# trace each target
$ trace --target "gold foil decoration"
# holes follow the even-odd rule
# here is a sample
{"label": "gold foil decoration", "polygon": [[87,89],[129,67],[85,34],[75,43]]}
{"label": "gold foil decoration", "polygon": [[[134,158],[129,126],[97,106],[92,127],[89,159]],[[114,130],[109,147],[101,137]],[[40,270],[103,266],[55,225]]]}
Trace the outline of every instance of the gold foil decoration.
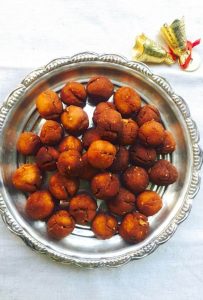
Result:
{"label": "gold foil decoration", "polygon": [[150,39],[144,34],[142,34],[137,37],[135,44],[133,48],[133,60],[150,63],[161,63],[172,64],[175,62],[174,61],[171,55],[162,47],[157,43]]}

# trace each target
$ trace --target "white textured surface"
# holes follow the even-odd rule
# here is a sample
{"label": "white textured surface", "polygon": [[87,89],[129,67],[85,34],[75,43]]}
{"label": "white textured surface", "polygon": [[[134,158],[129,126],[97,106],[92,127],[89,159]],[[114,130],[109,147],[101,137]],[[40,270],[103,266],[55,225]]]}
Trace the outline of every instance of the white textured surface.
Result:
{"label": "white textured surface", "polygon": [[[43,0],[28,1],[22,0],[14,1],[8,0],[2,3],[0,13],[0,103],[28,72],[48,62],[54,58],[73,54],[86,50],[101,53],[117,53],[125,56],[130,59],[131,51],[131,46],[136,35],[143,32],[152,37],[156,36],[161,25],[166,21],[170,22],[177,17],[185,16],[188,38],[193,40],[200,37],[203,30],[203,22],[202,15],[203,5],[200,0],[193,0],[188,5],[185,1],[159,0],[147,3],[143,2],[138,5],[135,0],[118,1],[74,0]],[[81,300],[85,299],[128,299],[172,299],[185,300],[190,299],[199,300],[203,299],[203,204],[202,200],[203,189],[202,186],[194,202],[192,211],[188,219],[183,223],[170,241],[160,247],[151,255],[141,260],[132,262],[118,269],[105,269],[89,270],[76,268],[55,263],[45,257],[35,253],[25,246],[23,242],[9,232],[0,220],[0,299],[4,300],[61,299]],[[154,66],[153,70],[166,78],[171,84],[174,90],[184,98],[188,104],[193,118],[197,123],[202,137],[203,131],[203,67],[193,73],[182,72],[178,67]],[[201,44],[196,51],[200,54],[203,62],[203,48]]]}

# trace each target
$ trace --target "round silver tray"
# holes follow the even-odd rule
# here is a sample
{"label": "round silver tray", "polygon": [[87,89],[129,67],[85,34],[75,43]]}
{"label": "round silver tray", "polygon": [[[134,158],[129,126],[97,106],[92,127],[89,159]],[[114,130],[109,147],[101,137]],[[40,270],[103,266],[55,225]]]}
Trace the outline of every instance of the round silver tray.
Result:
{"label": "round silver tray", "polygon": [[[151,253],[161,244],[167,241],[173,234],[180,223],[188,216],[192,204],[192,200],[198,191],[200,184],[199,172],[202,162],[202,154],[198,143],[199,137],[197,128],[190,116],[189,110],[184,100],[179,96],[175,94],[170,85],[165,79],[152,73],[148,67],[141,63],[129,61],[120,56],[109,54],[101,55],[86,52],[78,54],[72,57],[67,57],[54,60],[45,66],[30,73],[9,96],[0,109],[0,127],[1,137],[0,160],[1,164],[0,175],[0,210],[3,220],[8,228],[22,239],[32,249],[48,256],[57,261],[65,263],[73,263],[80,266],[93,267],[109,266],[113,267],[121,265],[133,259],[139,259]],[[31,130],[38,131],[42,121],[35,109],[35,100],[38,94],[49,87],[58,92],[68,80],[74,80],[86,83],[90,77],[96,74],[108,76],[116,87],[128,85],[136,89],[144,102],[152,103],[157,106],[161,113],[165,126],[171,130],[176,137],[177,149],[173,155],[164,157],[176,165],[179,172],[179,178],[177,182],[167,188],[152,186],[151,188],[158,191],[163,197],[164,206],[160,212],[154,216],[149,218],[151,229],[149,236],[143,241],[134,245],[127,244],[117,235],[106,241],[96,239],[88,226],[84,227],[78,226],[70,236],[58,242],[49,239],[46,233],[45,223],[40,221],[34,222],[27,219],[24,213],[24,207],[27,196],[17,191],[11,185],[11,173],[25,160],[16,152],[16,143],[19,133],[25,130]],[[86,110],[91,114],[92,108],[87,104]]]}

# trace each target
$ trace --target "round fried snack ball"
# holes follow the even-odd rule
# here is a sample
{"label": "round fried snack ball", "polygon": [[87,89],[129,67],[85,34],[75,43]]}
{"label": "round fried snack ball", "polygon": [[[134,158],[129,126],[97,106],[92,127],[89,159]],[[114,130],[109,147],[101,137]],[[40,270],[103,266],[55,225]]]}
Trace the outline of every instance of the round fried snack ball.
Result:
{"label": "round fried snack ball", "polygon": [[41,170],[46,171],[52,171],[56,169],[57,167],[57,165],[56,164],[59,156],[59,152],[53,147],[47,146],[42,146],[37,153],[36,158],[36,163]]}
{"label": "round fried snack ball", "polygon": [[88,128],[89,124],[88,116],[86,112],[80,107],[72,105],[69,105],[62,114],[61,117],[61,121],[64,127],[67,131],[68,133],[76,135],[80,135],[82,133]]}
{"label": "round fried snack ball", "polygon": [[123,176],[123,180],[127,188],[134,193],[139,193],[145,190],[147,187],[149,183],[149,178],[147,173],[146,170],[140,167],[135,166],[131,166],[124,172]]}
{"label": "round fried snack ball", "polygon": [[102,101],[106,101],[112,96],[114,89],[114,87],[112,83],[107,77],[101,76],[94,76],[96,77],[92,77],[87,84],[86,88],[89,99],[95,103],[101,102]]}
{"label": "round fried snack ball", "polygon": [[101,140],[99,140],[93,142],[88,149],[87,154],[89,163],[94,167],[97,168],[101,169],[105,169],[111,166],[115,157],[116,153],[116,149],[114,145],[113,145],[109,142]]}
{"label": "round fried snack ball", "polygon": [[70,200],[69,209],[70,214],[73,216],[77,224],[86,225],[87,223],[92,221],[96,214],[97,205],[95,200],[87,194],[83,193],[80,193],[82,194],[77,195]]}
{"label": "round fried snack ball", "polygon": [[116,234],[118,226],[118,223],[115,217],[107,214],[102,213],[98,213],[94,219],[91,227],[92,231],[93,231],[97,238],[104,239],[108,239],[112,237],[112,236]]}
{"label": "round fried snack ball", "polygon": [[97,124],[97,120],[103,112],[109,109],[114,109],[115,111],[115,107],[113,103],[109,102],[102,102],[98,104],[97,105],[94,111],[93,116],[93,121],[95,125]]}
{"label": "round fried snack ball", "polygon": [[68,82],[63,88],[61,91],[61,99],[65,104],[69,105],[84,106],[86,101],[87,94],[85,88],[81,83],[75,82]]}
{"label": "round fried snack ball", "polygon": [[133,165],[134,164],[140,166],[146,167],[147,168],[151,166],[155,163],[156,159],[156,151],[154,148],[150,148],[140,144],[141,143],[138,143],[130,147],[130,159]]}
{"label": "round fried snack ball", "polygon": [[90,128],[86,130],[82,137],[82,142],[85,149],[89,149],[88,148],[92,142],[99,140],[101,140],[101,137],[98,131],[98,129],[94,128]]}
{"label": "round fried snack ball", "polygon": [[54,197],[59,200],[66,200],[69,198],[74,196],[78,190],[79,188],[79,180],[75,178],[69,178],[71,177],[64,176],[58,172],[57,172],[50,177],[49,184],[49,190]]}
{"label": "round fried snack ball", "polygon": [[30,195],[27,200],[25,210],[28,217],[33,220],[42,220],[48,217],[52,212],[54,208],[54,202],[51,195],[48,191],[44,190],[40,190],[42,191],[37,191]]}
{"label": "round fried snack ball", "polygon": [[110,166],[110,170],[115,173],[117,173],[125,171],[127,169],[129,162],[129,152],[125,147],[121,146],[119,147],[117,147],[117,152],[114,160],[112,165]]}
{"label": "round fried snack ball", "polygon": [[147,236],[149,232],[149,225],[147,217],[140,213],[136,212],[131,212],[124,216],[124,217],[119,227],[119,233],[121,236],[126,242],[134,244],[135,243],[144,240]]}
{"label": "round fried snack ball", "polygon": [[16,147],[17,147],[18,152],[19,152],[24,155],[35,155],[36,153],[39,149],[41,145],[41,143],[40,139],[38,135],[32,132],[25,132],[21,133],[18,139]]}
{"label": "round fried snack ball", "polygon": [[59,240],[67,236],[73,231],[75,226],[75,222],[73,218],[68,212],[64,210],[59,210],[61,211],[57,211],[54,215],[50,216],[52,217],[48,220],[47,225],[47,231],[49,236],[57,240]]}
{"label": "round fried snack ball", "polygon": [[157,213],[162,207],[162,200],[160,196],[156,192],[148,190],[146,190],[138,195],[136,204],[138,211],[146,216],[151,216]]}
{"label": "round fried snack ball", "polygon": [[23,164],[13,173],[12,178],[12,182],[16,189],[18,189],[24,192],[35,192],[40,186],[42,181],[42,177],[39,169],[36,164]]}
{"label": "round fried snack ball", "polygon": [[139,128],[138,135],[139,139],[143,142],[142,143],[148,146],[156,147],[163,143],[165,134],[165,132],[164,128],[160,123],[153,120],[152,120],[145,123]]}
{"label": "round fried snack ball", "polygon": [[114,95],[114,103],[118,111],[123,115],[129,115],[136,112],[140,109],[141,105],[141,99],[137,92],[133,89],[131,87],[127,87],[123,86],[116,91]]}
{"label": "round fried snack ball", "polygon": [[153,120],[157,122],[161,122],[161,118],[160,114],[158,110],[155,106],[151,105],[144,105],[139,111],[136,117],[136,120],[139,126],[140,126],[149,121]]}
{"label": "round fried snack ball", "polygon": [[67,150],[69,151],[62,152],[59,156],[57,164],[57,167],[60,173],[65,176],[76,177],[79,175],[80,169],[82,165],[82,161],[81,156],[79,152],[75,150]]}
{"label": "round fried snack ball", "polygon": [[40,138],[43,144],[52,145],[56,145],[62,138],[63,134],[63,130],[61,126],[58,122],[50,120],[49,120],[45,122],[41,129],[40,136]]}
{"label": "round fried snack ball", "polygon": [[118,177],[114,174],[107,172],[103,173],[101,173],[94,176],[91,182],[91,189],[93,194],[98,198],[103,200],[107,200],[115,196],[119,191],[120,185]]}
{"label": "round fried snack ball", "polygon": [[158,185],[165,186],[169,185],[173,183],[177,180],[178,177],[178,173],[176,167],[172,165],[169,161],[163,160],[158,160],[154,165],[149,171],[149,177],[152,182]]}
{"label": "round fried snack ball", "polygon": [[165,131],[165,134],[163,143],[157,148],[157,152],[162,154],[166,154],[171,153],[174,151],[175,151],[176,147],[176,142],[174,137],[172,133],[168,131]]}
{"label": "round fried snack ball", "polygon": [[130,212],[135,209],[135,205],[136,199],[135,195],[126,189],[124,188],[120,188],[119,192],[116,196],[116,197],[112,199],[107,202],[108,209],[113,213],[117,215],[122,216]]}
{"label": "round fried snack ball", "polygon": [[92,179],[99,171],[99,170],[95,168],[89,163],[87,155],[87,152],[82,155],[82,164],[79,175],[79,178],[84,180],[88,180],[88,181]]}
{"label": "round fried snack ball", "polygon": [[62,113],[63,109],[62,103],[58,96],[54,91],[50,90],[46,90],[39,95],[36,100],[36,106],[39,113],[42,118],[49,119],[57,119],[60,115]]}
{"label": "round fried snack ball", "polygon": [[61,141],[58,147],[58,151],[61,152],[67,151],[70,150],[75,150],[79,152],[82,152],[82,144],[80,140],[80,139],[77,138],[73,136],[69,135],[69,136],[64,137]]}
{"label": "round fried snack ball", "polygon": [[137,137],[138,131],[138,126],[136,122],[131,119],[122,119],[123,125],[123,127],[120,134],[119,139],[119,143],[122,145],[131,145],[135,143]]}

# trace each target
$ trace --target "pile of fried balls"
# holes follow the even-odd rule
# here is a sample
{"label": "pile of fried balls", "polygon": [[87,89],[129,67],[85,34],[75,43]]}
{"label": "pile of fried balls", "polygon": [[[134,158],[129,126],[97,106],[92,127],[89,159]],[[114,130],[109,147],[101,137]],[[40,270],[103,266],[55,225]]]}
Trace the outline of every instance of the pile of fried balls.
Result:
{"label": "pile of fried balls", "polygon": [[[150,230],[148,217],[157,213],[162,207],[162,200],[158,193],[147,189],[150,181],[154,184],[161,186],[167,186],[175,182],[179,176],[175,167],[169,161],[157,158],[157,154],[165,154],[172,153],[176,147],[175,139],[170,131],[164,129],[158,109],[152,105],[141,106],[141,98],[135,90],[128,86],[123,86],[114,91],[114,86],[110,80],[104,76],[97,76],[90,79],[86,86],[78,82],[68,82],[62,89],[59,95],[52,90],[46,90],[39,95],[36,100],[36,107],[40,116],[46,120],[38,136],[35,132],[24,132],[20,134],[17,143],[17,151],[26,156],[35,156],[35,163],[27,163],[20,166],[12,175],[12,182],[14,187],[29,194],[25,207],[26,215],[32,220],[42,220],[46,222],[48,235],[52,238],[59,240],[70,234],[74,229],[76,223],[82,225],[90,225],[95,236],[100,239],[109,239],[118,232],[127,243],[136,243],[146,238]],[[90,121],[87,114],[83,109],[86,104],[87,98],[90,104],[96,106],[93,115],[93,126],[89,127]],[[89,181],[90,189],[84,192],[78,192],[81,180]],[[41,188],[45,172],[50,172],[48,186]],[[105,201],[107,210],[98,209],[96,198]],[[108,101],[113,94],[113,103]]]}

